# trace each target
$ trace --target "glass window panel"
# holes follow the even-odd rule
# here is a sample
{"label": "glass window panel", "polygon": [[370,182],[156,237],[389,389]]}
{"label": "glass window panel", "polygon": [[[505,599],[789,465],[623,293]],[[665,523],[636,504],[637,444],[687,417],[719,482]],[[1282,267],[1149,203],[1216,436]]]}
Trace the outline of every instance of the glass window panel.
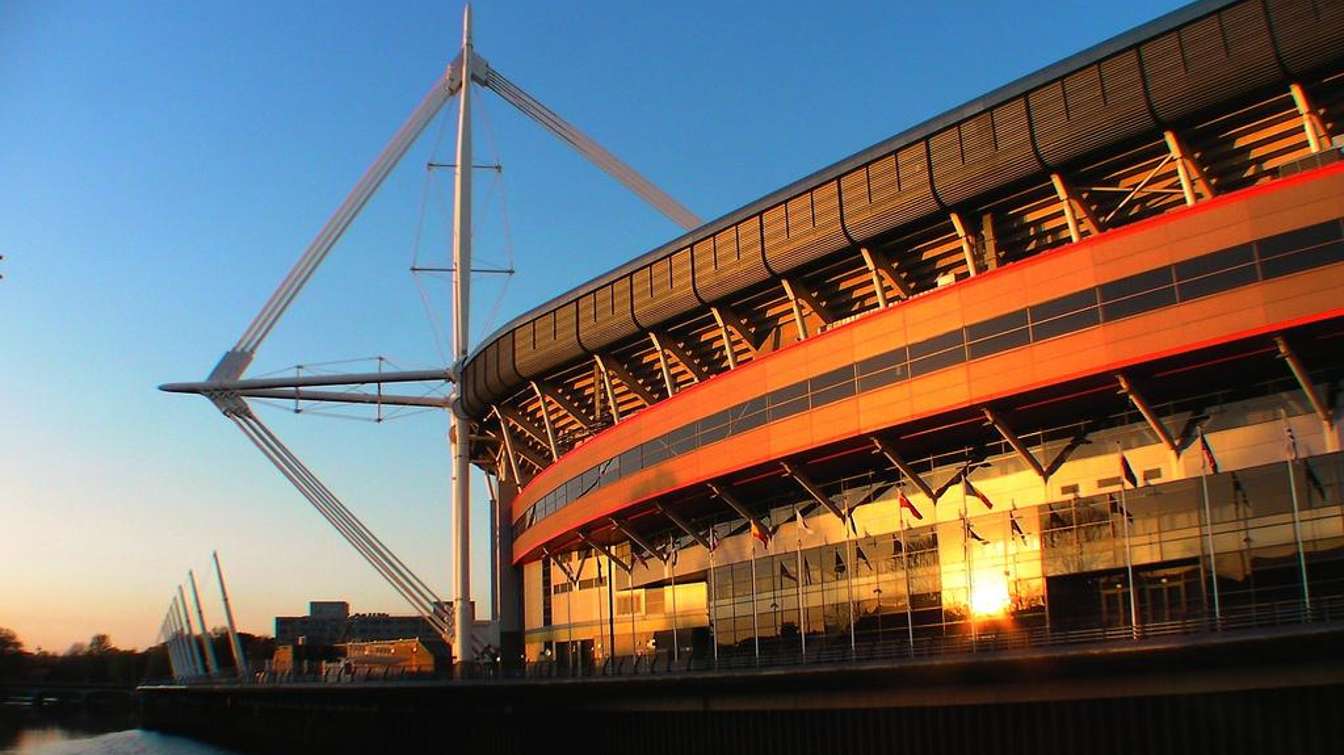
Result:
{"label": "glass window panel", "polygon": [[1254,263],[1254,250],[1251,244],[1244,244],[1238,246],[1176,263],[1174,267],[1177,280],[1182,281],[1222,271],[1242,265]]}
{"label": "glass window panel", "polygon": [[910,362],[910,372],[912,377],[916,377],[963,362],[965,358],[963,348],[956,348],[928,357]]}
{"label": "glass window panel", "polygon": [[715,428],[728,426],[731,410],[726,409],[710,415],[701,419],[697,423],[697,428],[700,433],[704,433]]}
{"label": "glass window panel", "polygon": [[1269,237],[1258,241],[1257,245],[1261,258],[1265,259],[1289,252],[1341,239],[1340,223],[1337,219],[1320,224]]}
{"label": "glass window panel", "polygon": [[641,447],[637,446],[620,454],[619,466],[623,475],[631,474],[642,468],[642,454]]}
{"label": "glass window panel", "polygon": [[846,366],[815,376],[808,381],[810,390],[814,392],[841,383],[852,383],[854,379],[854,365],[846,365]]}
{"label": "glass window panel", "polygon": [[908,378],[906,365],[902,364],[896,367],[875,373],[861,376],[858,380],[858,390],[861,392],[875,389],[879,387],[904,380]]}
{"label": "glass window panel", "polygon": [[667,445],[662,438],[658,438],[641,445],[642,455],[643,467],[648,468],[667,459],[668,455]]}
{"label": "glass window panel", "polygon": [[1044,321],[1033,321],[1031,330],[1033,340],[1039,341],[1096,326],[1100,323],[1099,311],[1095,307]]}
{"label": "glass window panel", "polygon": [[860,361],[856,364],[857,372],[860,376],[874,373],[894,367],[903,367],[908,358],[904,346],[900,348],[870,357]]}
{"label": "glass window panel", "polygon": [[908,346],[911,361],[963,345],[963,334],[960,328]]}
{"label": "glass window panel", "polygon": [[776,390],[766,395],[768,405],[772,407],[779,404],[783,404],[798,398],[806,397],[808,387],[806,381],[799,382]]}
{"label": "glass window panel", "polygon": [[812,395],[812,406],[817,407],[855,395],[855,384],[851,381],[840,383],[815,391]]}
{"label": "glass window panel", "polygon": [[1023,309],[970,325],[966,327],[966,336],[968,341],[972,341],[990,337],[1009,331],[1025,327],[1027,323],[1027,310]]}
{"label": "glass window panel", "polygon": [[765,423],[766,418],[764,397],[760,397],[734,407],[730,427],[730,433],[735,435],[757,427]]}
{"label": "glass window panel", "polygon": [[1033,324],[1096,306],[1097,302],[1095,288],[1061,297],[1030,307],[1030,317]]}
{"label": "glass window panel", "polygon": [[1170,286],[1123,299],[1102,304],[1102,316],[1107,321],[1111,321],[1175,304],[1176,300],[1175,289]]}
{"label": "glass window panel", "polygon": [[1163,267],[1123,278],[1109,283],[1103,284],[1099,287],[1102,303],[1109,302],[1147,292],[1173,284],[1171,267]]}
{"label": "glass window panel", "polygon": [[1338,262],[1344,261],[1344,243],[1336,242],[1306,250],[1265,259],[1260,263],[1264,278],[1269,279]]}
{"label": "glass window panel", "polygon": [[1231,269],[1191,280],[1185,281],[1178,284],[1178,290],[1181,301],[1186,301],[1224,291],[1256,282],[1259,277],[1254,266],[1250,265]]}
{"label": "glass window panel", "polygon": [[808,406],[808,398],[805,396],[785,403],[777,404],[772,403],[768,411],[768,418],[770,422],[799,413],[807,410]]}
{"label": "glass window panel", "polygon": [[974,359],[979,358],[1010,349],[1030,344],[1030,333],[1026,328],[1022,328],[968,344],[969,358]]}

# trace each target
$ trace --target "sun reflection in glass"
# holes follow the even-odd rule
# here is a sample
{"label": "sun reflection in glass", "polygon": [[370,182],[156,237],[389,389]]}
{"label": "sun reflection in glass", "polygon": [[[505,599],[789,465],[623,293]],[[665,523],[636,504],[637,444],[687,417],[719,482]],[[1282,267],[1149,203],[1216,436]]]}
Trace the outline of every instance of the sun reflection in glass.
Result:
{"label": "sun reflection in glass", "polygon": [[1003,574],[995,572],[981,572],[974,575],[973,587],[971,593],[971,608],[974,615],[983,617],[1005,615],[1011,604],[1006,578]]}

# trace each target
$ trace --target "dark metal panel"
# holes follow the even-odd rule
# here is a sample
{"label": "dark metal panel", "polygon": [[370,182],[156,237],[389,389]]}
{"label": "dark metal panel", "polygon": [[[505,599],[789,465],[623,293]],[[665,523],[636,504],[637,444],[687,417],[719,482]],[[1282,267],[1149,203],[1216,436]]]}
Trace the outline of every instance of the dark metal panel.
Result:
{"label": "dark metal panel", "polygon": [[1281,81],[1282,75],[1277,62],[1262,5],[1258,2],[1245,2],[1195,21],[1139,46],[1150,95],[1159,118],[1169,123],[1236,96]]}
{"label": "dark metal panel", "polygon": [[516,339],[516,362],[520,373],[527,378],[536,378],[555,367],[586,355],[577,337],[577,301],[572,301],[560,305],[556,309],[531,320],[531,339]]}
{"label": "dark metal panel", "polygon": [[766,213],[765,258],[770,269],[778,274],[783,274],[848,245],[848,240],[840,226],[839,193],[837,183],[832,181],[818,187],[812,191],[795,197]]}
{"label": "dark metal panel", "polygon": [[1270,0],[1268,4],[1272,33],[1285,66],[1295,74],[1300,75],[1338,61],[1344,56],[1344,3],[1321,0]]}
{"label": "dark metal panel", "polygon": [[761,252],[760,233],[760,216],[754,216],[745,221],[722,231],[694,245],[693,249],[696,290],[702,300],[712,301],[768,280],[770,275]]}
{"label": "dark metal panel", "polygon": [[1058,166],[1094,150],[1156,128],[1144,94],[1142,73],[1137,52],[1128,50],[1033,91],[1028,96],[1033,131],[1040,156],[1053,166]]}
{"label": "dark metal panel", "polygon": [[515,340],[511,337],[505,337],[495,340],[497,354],[496,371],[498,385],[491,389],[497,393],[506,394],[515,389],[523,380],[522,376],[518,371],[514,362],[514,348]]}
{"label": "dark metal panel", "polygon": [[947,204],[954,205],[993,189],[1013,182],[1043,168],[1036,156],[1031,140],[1025,98],[1017,98],[1007,103],[976,115],[931,137],[929,141],[934,185],[938,196]]}
{"label": "dark metal panel", "polygon": [[685,247],[632,274],[634,311],[636,321],[643,329],[651,329],[660,325],[668,319],[696,309],[700,304],[693,286],[691,248]]}
{"label": "dark metal panel", "polygon": [[930,187],[924,145],[920,143],[874,161],[842,177],[841,188],[845,227],[851,237],[860,242],[915,220],[939,209]]}
{"label": "dark metal panel", "polygon": [[626,275],[580,297],[578,301],[579,326],[578,331],[580,342],[588,351],[597,351],[617,341],[638,334],[639,328],[633,317],[631,302],[631,278]]}

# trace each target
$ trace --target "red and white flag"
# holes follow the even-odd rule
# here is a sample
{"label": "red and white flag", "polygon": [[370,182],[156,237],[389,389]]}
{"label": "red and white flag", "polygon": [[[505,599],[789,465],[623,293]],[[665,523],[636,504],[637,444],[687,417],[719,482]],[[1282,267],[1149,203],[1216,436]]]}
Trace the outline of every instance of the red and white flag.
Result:
{"label": "red and white flag", "polygon": [[903,490],[898,491],[898,501],[900,508],[909,511],[916,520],[922,520],[923,516],[906,495]]}

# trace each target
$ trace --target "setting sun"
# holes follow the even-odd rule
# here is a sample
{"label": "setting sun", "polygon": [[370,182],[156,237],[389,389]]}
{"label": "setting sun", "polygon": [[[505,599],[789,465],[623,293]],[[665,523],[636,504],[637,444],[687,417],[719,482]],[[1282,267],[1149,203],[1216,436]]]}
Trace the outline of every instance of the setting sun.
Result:
{"label": "setting sun", "polygon": [[1006,581],[1003,575],[991,572],[976,574],[974,584],[971,594],[971,610],[977,616],[995,616],[1004,614],[1010,606],[1010,599]]}

